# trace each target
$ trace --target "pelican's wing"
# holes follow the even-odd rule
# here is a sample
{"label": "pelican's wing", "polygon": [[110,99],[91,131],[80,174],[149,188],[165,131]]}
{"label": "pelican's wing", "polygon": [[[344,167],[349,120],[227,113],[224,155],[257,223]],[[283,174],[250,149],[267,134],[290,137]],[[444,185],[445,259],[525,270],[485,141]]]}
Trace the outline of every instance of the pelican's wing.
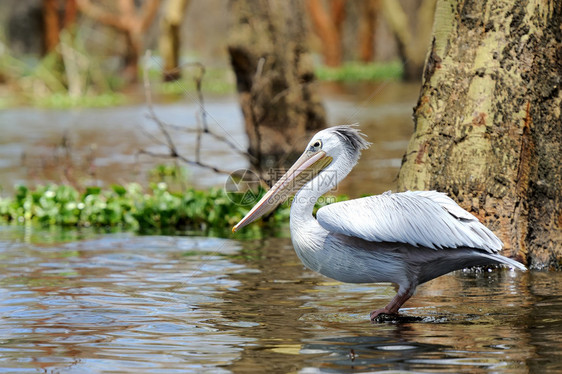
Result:
{"label": "pelican's wing", "polygon": [[320,225],[327,230],[345,235],[358,237],[368,241],[408,243],[415,246],[423,246],[436,249],[445,248],[470,247],[482,249],[492,253],[498,252],[502,247],[502,242],[475,217],[463,209],[445,194],[434,191],[410,191],[402,193],[389,193],[336,203],[320,208],[317,213],[317,219]]}

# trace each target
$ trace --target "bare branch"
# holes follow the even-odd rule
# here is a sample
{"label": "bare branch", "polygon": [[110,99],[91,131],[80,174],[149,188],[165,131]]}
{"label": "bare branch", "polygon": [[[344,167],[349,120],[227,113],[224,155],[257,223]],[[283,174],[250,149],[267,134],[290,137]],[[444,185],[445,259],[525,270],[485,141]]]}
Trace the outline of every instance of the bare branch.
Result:
{"label": "bare branch", "polygon": [[162,153],[158,153],[152,152],[144,149],[138,150],[138,154],[144,154],[153,157],[163,158],[168,159],[178,159],[185,163],[189,165],[196,166],[207,169],[219,174],[229,174],[232,172],[201,162],[191,160],[181,155],[174,155]]}
{"label": "bare branch", "polygon": [[[165,141],[163,141],[155,136],[145,129],[143,128],[141,128],[142,133],[149,138],[152,139],[155,143],[166,146],[167,145]],[[147,116],[147,118],[152,119],[152,117],[151,116]]]}
{"label": "bare branch", "polygon": [[112,26],[120,30],[125,31],[128,29],[127,24],[125,23],[123,18],[107,10],[106,10],[99,6],[94,4],[89,0],[76,0],[76,3],[81,11],[89,17],[101,23]]}
{"label": "bare branch", "polygon": [[203,131],[201,127],[200,115],[197,115],[197,119],[196,124],[197,122],[196,133],[196,138],[195,157],[197,162],[201,161],[200,160],[200,155],[201,143],[202,133]]}
{"label": "bare branch", "polygon": [[[158,117],[154,110],[153,101],[148,72],[148,63],[151,58],[151,52],[147,51],[145,55],[145,60],[143,72],[144,90],[147,105],[149,113],[147,117],[153,120],[157,125],[161,133],[164,137],[165,141],[161,141],[152,135],[148,135],[162,145],[166,145],[170,153],[157,153],[142,149],[137,153],[161,158],[176,159],[192,166],[196,166],[211,170],[216,173],[230,174],[230,172],[215,166],[202,162],[200,158],[200,152],[203,134],[208,134],[218,139],[224,138],[219,135],[209,131],[206,121],[203,97],[201,90],[201,85],[203,75],[205,70],[202,64],[196,64],[201,70],[200,74],[196,79],[196,84],[198,92],[201,117],[201,122],[197,120],[197,129],[188,129],[177,126],[167,124]],[[189,158],[183,155],[179,152],[168,129],[179,129],[190,132],[195,132],[197,135],[195,151],[195,160]],[[234,145],[225,140],[224,142],[234,148]]]}
{"label": "bare branch", "polygon": [[[252,157],[245,151],[239,150],[235,144],[231,142],[228,138],[219,134],[215,132],[209,128],[204,134],[208,135],[218,141],[226,144],[230,147],[232,151],[246,158]],[[164,123],[168,128],[177,131],[181,131],[187,133],[197,133],[199,130],[195,129],[182,126],[171,124]],[[155,120],[152,116],[148,115],[146,117]]]}
{"label": "bare branch", "polygon": [[[187,63],[183,65],[184,67],[189,66],[193,66],[199,68],[199,74],[194,77],[198,98],[198,102],[203,133],[211,136],[216,140],[226,144],[235,152],[247,158],[253,157],[245,151],[240,149],[237,145],[226,137],[219,134],[211,130],[208,124],[207,117],[208,112],[205,108],[204,101],[204,97],[202,91],[202,84],[204,75],[206,71],[204,65],[198,62],[193,62],[191,63]],[[198,134],[198,142],[200,139],[201,133],[197,128],[195,130],[174,125],[169,125],[168,123],[167,127],[186,132],[194,132]],[[262,58],[260,61],[262,67],[265,60]],[[152,119],[158,121],[157,117]]]}
{"label": "bare branch", "polygon": [[[255,158],[246,151],[240,148],[240,146],[236,144],[234,138],[223,129],[223,131],[229,135],[228,137],[220,135],[212,131],[208,125],[207,118],[210,117],[218,126],[222,128],[217,120],[205,109],[202,91],[202,79],[205,72],[204,65],[198,62],[189,63],[183,64],[184,67],[189,66],[194,66],[200,68],[200,75],[194,78],[198,95],[197,103],[200,109],[201,117],[204,129],[204,133],[210,135],[216,139],[225,143],[235,152],[247,158],[250,162],[254,162]],[[181,85],[180,81],[176,81],[175,84]],[[232,140],[228,140],[229,136]]]}
{"label": "bare branch", "polygon": [[141,11],[140,26],[140,31],[146,31],[151,24],[153,20],[157,13],[158,8],[160,4],[160,0],[146,0]]}

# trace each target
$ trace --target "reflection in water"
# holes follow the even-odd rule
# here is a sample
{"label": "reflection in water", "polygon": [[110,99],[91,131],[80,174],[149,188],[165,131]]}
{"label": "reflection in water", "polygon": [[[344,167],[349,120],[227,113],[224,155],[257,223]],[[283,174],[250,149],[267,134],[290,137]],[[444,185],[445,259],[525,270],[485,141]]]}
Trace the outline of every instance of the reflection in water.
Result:
{"label": "reflection in water", "polygon": [[[240,242],[209,238],[136,236],[125,234],[102,235],[91,231],[60,235],[56,233],[3,226],[0,230],[0,337],[0,366],[4,371],[29,370],[84,372],[263,372],[265,368],[274,372],[367,372],[389,370],[428,372],[555,372],[562,369],[560,338],[562,331],[562,274],[538,272],[521,273],[507,270],[459,272],[439,278],[422,286],[401,312],[410,318],[378,324],[369,323],[369,312],[393,297],[394,289],[387,284],[357,285],[334,282],[304,269],[287,238]],[[64,236],[72,242],[60,242]]]}
{"label": "reflection in water", "polygon": [[212,239],[151,237],[134,237],[127,235],[116,235],[88,241],[46,246],[14,243],[2,243],[2,274],[0,278],[0,309],[2,313],[0,355],[0,368],[71,368],[80,372],[109,370],[116,371],[135,367],[150,372],[159,368],[183,370],[196,369],[228,363],[237,358],[241,346],[250,339],[238,336],[229,330],[219,331],[213,324],[221,319],[219,309],[201,309],[199,304],[223,302],[217,296],[221,290],[236,287],[238,283],[227,278],[226,274],[243,271],[242,266],[234,264],[223,257],[238,250],[238,245],[232,241]]}
{"label": "reflection in water", "polygon": [[[243,336],[256,339],[259,344],[245,347],[240,359],[231,366],[235,372],[242,372],[247,368],[274,367],[280,372],[314,372],[318,369],[331,372],[386,370],[404,370],[438,372],[474,372],[485,371],[520,372],[554,370],[562,368],[559,335],[562,331],[562,288],[559,283],[561,276],[557,273],[526,273],[498,270],[491,272],[464,271],[442,277],[420,287],[418,294],[408,302],[403,312],[416,322],[403,321],[372,325],[368,319],[370,310],[386,303],[395,291],[387,285],[363,285],[341,284],[316,275],[304,269],[294,254],[288,240],[269,241],[245,243],[245,248],[262,248],[261,257],[246,261],[246,265],[259,270],[258,277],[255,272],[232,276],[241,283],[236,292],[226,292],[223,296],[233,306],[223,312],[225,317],[255,322],[257,327],[238,331]],[[549,290],[551,305],[547,307],[537,307],[537,301],[542,298],[536,289]],[[538,352],[536,347],[539,343],[550,348]]]}
{"label": "reflection in water", "polygon": [[[417,295],[400,311],[410,318],[371,325],[368,312],[386,304],[395,292],[391,285],[354,285],[335,282],[304,269],[288,238],[241,242],[210,238],[137,236],[122,234],[103,235],[90,230],[64,231],[0,226],[0,370],[7,372],[122,372],[155,373],[179,372],[288,373],[402,371],[464,373],[492,372],[525,373],[562,372],[562,273],[539,272],[459,272],[444,276],[419,287]],[[70,112],[17,110],[0,112],[0,185],[9,188],[13,182],[33,180],[34,174],[21,168],[21,155],[45,157],[45,143],[55,144],[66,130],[76,148],[88,150],[91,143],[97,143],[96,176],[106,183],[123,183],[135,180],[136,161],[131,155],[148,142],[138,129],[139,123],[149,126],[140,107]],[[353,86],[355,96],[326,101],[331,124],[360,122],[373,144],[338,191],[356,196],[383,192],[392,185],[412,128],[410,112],[419,89],[399,84],[374,87]],[[246,140],[235,101],[208,105],[214,118],[242,144]],[[182,124],[186,118],[194,120],[195,106],[157,106],[158,115],[167,122]],[[207,177],[194,170],[192,180],[207,186],[223,182],[214,176]],[[223,163],[225,154],[211,145],[203,151]],[[245,166],[244,160],[228,158],[233,170]],[[188,149],[192,141],[185,137],[177,140]],[[145,172],[151,165],[139,165]]]}

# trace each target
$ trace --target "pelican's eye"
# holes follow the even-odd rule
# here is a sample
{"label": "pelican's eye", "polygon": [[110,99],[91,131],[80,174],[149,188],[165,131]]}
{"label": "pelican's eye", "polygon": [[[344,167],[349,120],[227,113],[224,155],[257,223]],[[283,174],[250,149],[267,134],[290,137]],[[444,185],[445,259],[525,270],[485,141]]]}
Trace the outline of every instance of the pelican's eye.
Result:
{"label": "pelican's eye", "polygon": [[311,150],[316,151],[322,148],[322,141],[320,140],[316,140],[311,146]]}

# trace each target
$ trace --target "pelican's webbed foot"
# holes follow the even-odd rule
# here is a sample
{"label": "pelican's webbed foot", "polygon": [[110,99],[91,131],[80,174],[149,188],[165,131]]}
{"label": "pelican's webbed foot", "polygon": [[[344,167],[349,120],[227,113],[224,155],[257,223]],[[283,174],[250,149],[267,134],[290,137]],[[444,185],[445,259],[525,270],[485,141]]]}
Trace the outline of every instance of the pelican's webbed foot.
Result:
{"label": "pelican's webbed foot", "polygon": [[390,311],[385,307],[385,308],[378,309],[370,313],[370,320],[374,322],[376,320],[385,319],[387,319],[382,316],[396,316],[398,312],[394,312],[394,313]]}
{"label": "pelican's webbed foot", "polygon": [[[415,287],[409,287],[402,290],[402,287],[396,296],[392,299],[388,305],[383,308],[374,311],[370,313],[370,317],[371,321],[375,321],[375,319],[381,323],[381,318],[378,317],[383,315],[393,317],[390,319],[395,319],[401,306],[414,294]],[[383,318],[383,320],[388,320],[388,318]]]}

